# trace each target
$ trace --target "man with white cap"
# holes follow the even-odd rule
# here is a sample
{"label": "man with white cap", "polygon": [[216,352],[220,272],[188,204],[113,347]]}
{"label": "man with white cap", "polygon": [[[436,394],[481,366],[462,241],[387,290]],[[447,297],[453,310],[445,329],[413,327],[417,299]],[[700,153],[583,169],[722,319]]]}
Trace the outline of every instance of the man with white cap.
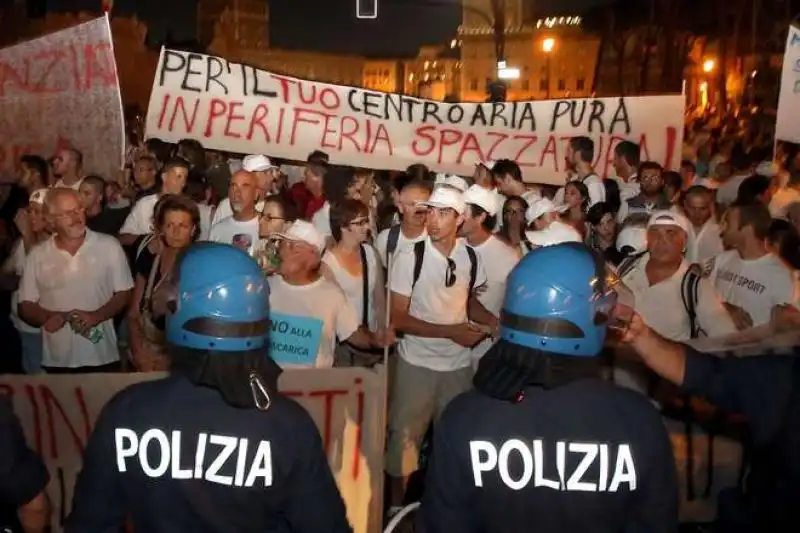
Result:
{"label": "man with white cap", "polygon": [[392,322],[395,329],[404,334],[399,343],[390,392],[386,470],[389,477],[390,513],[402,504],[408,478],[417,468],[421,441],[432,420],[437,419],[451,399],[470,388],[472,379],[471,350],[497,327],[497,318],[487,311],[477,298],[477,288],[482,288],[487,280],[480,256],[463,240],[458,238],[458,229],[464,221],[467,207],[462,194],[452,188],[438,187],[422,205],[427,206],[427,238],[411,247],[397,251],[392,268],[390,281]]}
{"label": "man with white cap", "polygon": [[[684,258],[692,222],[681,214],[666,210],[653,212],[647,224],[647,251],[628,258],[619,265],[619,273],[621,280],[634,296],[634,308],[648,325],[662,336],[675,341],[684,342],[703,333],[709,337],[721,336],[737,331],[709,279],[688,279],[689,264]],[[692,324],[692,315],[696,315],[695,324]],[[696,301],[686,301],[689,295]],[[686,287],[689,283],[697,284],[692,287]]]}
{"label": "man with white cap", "polygon": [[[478,295],[478,299],[487,310],[499,319],[505,293],[506,281],[511,271],[520,259],[520,250],[511,247],[493,235],[498,213],[501,207],[495,194],[478,185],[473,185],[466,192],[463,198],[466,204],[463,223],[459,233],[475,251],[483,264],[488,281]],[[473,367],[476,367],[481,356],[486,353],[493,341],[487,338],[472,350]]]}
{"label": "man with white cap", "polygon": [[284,233],[276,235],[281,239],[279,252],[280,262],[276,275],[269,276],[271,319],[280,332],[281,324],[285,324],[288,331],[297,331],[297,345],[282,341],[273,336],[270,354],[282,367],[307,368],[332,368],[337,338],[364,349],[384,347],[384,337],[359,326],[359,320],[340,287],[320,273],[321,256],[325,248],[325,237],[309,222],[297,219]]}
{"label": "man with white cap", "polygon": [[[505,202],[506,198],[497,187],[497,184],[493,172],[498,162],[493,160],[480,160],[475,163],[476,169],[473,177],[474,183],[495,195],[500,209]],[[502,217],[498,217],[494,231],[499,230],[502,222]]]}
{"label": "man with white cap", "polygon": [[[263,199],[270,191],[280,172],[279,168],[271,162],[269,158],[263,155],[246,155],[242,161],[242,165],[241,170],[254,173],[257,179],[259,199],[255,209],[260,213],[263,209]],[[219,204],[214,214],[211,226],[215,225],[223,219],[233,215],[233,211],[230,203],[230,199],[226,196]]]}
{"label": "man with white cap", "polygon": [[526,215],[526,220],[529,226],[533,226],[534,230],[526,232],[526,236],[533,246],[548,246],[568,242],[582,242],[581,236],[574,227],[559,220],[562,214],[569,208],[565,205],[557,205],[547,198],[541,198],[530,203]]}
{"label": "man with white cap", "polygon": [[464,194],[469,187],[468,182],[463,178],[457,175],[450,175],[443,173],[437,173],[434,183],[434,187],[450,187]]}

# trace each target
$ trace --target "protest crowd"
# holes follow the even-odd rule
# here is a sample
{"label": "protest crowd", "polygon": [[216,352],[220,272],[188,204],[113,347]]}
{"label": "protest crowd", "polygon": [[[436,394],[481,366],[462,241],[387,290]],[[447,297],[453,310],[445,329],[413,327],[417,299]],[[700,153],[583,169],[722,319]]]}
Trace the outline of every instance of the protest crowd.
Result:
{"label": "protest crowd", "polygon": [[[172,143],[143,135],[137,123],[128,123],[125,168],[119,175],[86,175],[82,145],[63,146],[55,153],[27,153],[18,160],[16,182],[4,188],[0,203],[0,281],[8,297],[3,333],[3,372],[61,376],[175,371],[175,339],[170,330],[176,295],[191,279],[257,268],[269,299],[270,330],[247,334],[265,338],[275,380],[280,372],[353,367],[387,372],[384,469],[386,494],[382,522],[422,498],[417,531],[449,533],[540,530],[537,525],[513,522],[522,515],[541,521],[541,531],[677,531],[679,520],[688,531],[798,531],[800,522],[790,500],[799,496],[800,373],[785,353],[795,354],[800,318],[800,146],[782,142],[774,154],[771,140],[749,133],[746,122],[731,117],[693,119],[686,125],[679,167],[674,171],[647,157],[638,142],[623,140],[613,146],[610,171],[595,169],[600,150],[589,136],[573,135],[565,143],[563,169],[545,185],[526,182],[519,164],[511,159],[475,160],[472,175],[437,173],[421,162],[401,171],[339,165],[334,154],[317,149],[300,162],[268,153],[241,154],[208,148],[192,137]],[[542,283],[556,319],[536,335],[584,339],[589,328],[603,329],[595,350],[599,367],[548,367],[541,398],[523,383],[491,414],[471,390],[499,390],[487,375],[500,358],[514,359],[510,330],[537,327],[514,296]],[[570,333],[569,311],[554,308],[563,286],[551,280],[581,273],[588,256],[595,258],[630,315],[619,338],[605,340],[605,323],[586,324],[583,333]],[[113,436],[103,467],[90,454],[101,449],[101,437],[91,437],[71,516],[63,522],[67,531],[119,531],[118,524],[100,524],[103,508],[116,506],[91,479],[111,479]],[[517,403],[544,426],[560,426],[568,443],[517,442],[520,461],[510,466],[508,445],[471,440],[461,473],[456,438],[473,428],[511,427]],[[44,531],[51,520],[43,487],[51,476],[36,469],[0,495],[15,495],[21,531]],[[290,528],[275,526],[267,531],[347,531],[343,504],[320,503],[319,517],[313,503],[284,512]],[[146,398],[164,391],[156,384],[122,400],[113,400],[107,408],[146,425],[141,408],[168,411],[179,395]],[[310,496],[336,491],[325,465],[303,471],[306,485],[291,488]],[[255,462],[246,477],[245,438],[238,440],[240,463],[226,485],[253,487],[261,475]],[[750,367],[747,355],[727,353],[729,346],[768,346],[770,369]],[[762,478],[765,445],[784,478]],[[241,291],[241,313],[248,313],[257,282],[248,273],[248,289]],[[135,523],[143,508],[134,506],[134,530],[169,531],[146,521]],[[766,511],[752,491],[784,496]],[[738,392],[722,382],[742,383],[752,377],[757,393]],[[209,325],[199,314],[185,331],[202,336]],[[216,417],[211,397],[196,397],[197,410]],[[485,486],[496,490],[487,503],[468,491]],[[265,394],[266,408],[292,410],[283,401]],[[697,502],[709,505],[718,516],[695,517]],[[600,477],[596,484],[576,482],[590,467]],[[170,513],[169,499],[154,485],[162,514]],[[604,384],[568,389],[589,375]],[[719,370],[716,362],[734,358],[745,364]],[[248,520],[244,508],[231,508],[232,521]],[[209,531],[251,531],[239,523]],[[299,433],[282,436],[304,450]],[[736,459],[717,470],[720,454]],[[580,433],[580,428],[600,428],[594,437]],[[538,490],[557,494],[534,502]],[[135,442],[134,430],[115,443]],[[221,394],[237,406],[237,391]],[[678,372],[670,361],[687,360]],[[275,478],[282,475],[275,451]],[[251,374],[253,391],[262,383]],[[245,253],[251,266],[238,263]]]}

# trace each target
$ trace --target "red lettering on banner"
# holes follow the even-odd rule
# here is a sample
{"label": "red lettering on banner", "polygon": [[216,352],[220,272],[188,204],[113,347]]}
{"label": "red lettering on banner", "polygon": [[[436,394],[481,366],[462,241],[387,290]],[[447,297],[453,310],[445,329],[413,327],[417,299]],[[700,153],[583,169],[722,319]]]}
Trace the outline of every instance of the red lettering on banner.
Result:
{"label": "red lettering on banner", "polygon": [[467,152],[474,152],[475,154],[472,159],[483,161],[489,159],[489,158],[484,157],[479,143],[476,136],[472,133],[468,132],[456,159],[458,164],[463,164],[464,156]]}
{"label": "red lettering on banner", "polygon": [[191,110],[191,116],[190,116],[186,106],[185,99],[179,95],[176,99],[172,114],[169,123],[168,128],[169,132],[174,130],[175,122],[179,112],[181,113],[183,120],[183,125],[187,132],[193,130],[199,106],[199,100],[195,99],[194,104]]}
{"label": "red lettering on banner", "polygon": [[347,390],[325,390],[321,391],[313,391],[309,393],[310,397],[324,397],[324,412],[322,437],[323,441],[323,445],[326,455],[330,453],[333,404],[334,398],[337,396],[347,396],[349,391]]}
{"label": "red lettering on banner", "polygon": [[337,111],[341,106],[341,100],[336,91],[331,88],[326,87],[319,91],[316,83],[304,80],[293,79],[275,74],[269,74],[273,79],[278,81],[280,88],[279,97],[284,104],[297,105],[297,98],[302,104],[309,105],[319,105],[330,111]]}
{"label": "red lettering on banner", "polygon": [[70,142],[59,135],[54,146],[45,146],[39,142],[4,145],[0,144],[0,168],[9,168],[18,171],[20,167],[20,159],[23,155],[32,154],[43,154],[56,153],[61,150],[71,146]]}
{"label": "red lettering on banner", "polygon": [[211,137],[213,132],[213,122],[218,118],[226,115],[227,109],[227,105],[225,101],[219,98],[215,98],[210,101],[209,112],[205,132],[205,137]]}
{"label": "red lettering on banner", "polygon": [[231,126],[234,121],[244,121],[245,116],[236,114],[236,111],[240,109],[244,105],[243,102],[230,102],[228,106],[228,110],[227,119],[224,132],[227,137],[239,138],[242,136],[238,133],[230,131]]}
{"label": "red lettering on banner", "polygon": [[60,400],[56,398],[50,389],[44,385],[39,385],[39,393],[42,397],[47,417],[47,425],[50,438],[50,444],[51,458],[58,459],[59,455],[59,450],[56,439],[56,423],[53,413],[53,408],[56,408],[73,439],[76,449],[80,452],[82,452],[91,433],[91,425],[86,407],[82,390],[78,387],[74,388],[75,401],[79,408],[83,424],[83,441],[76,427],[69,418]]}
{"label": "red lettering on banner", "polygon": [[267,117],[268,113],[268,107],[263,103],[258,105],[254,111],[249,124],[247,136],[247,140],[252,140],[255,128],[259,127],[263,133],[266,142],[271,142],[271,139],[264,121]]}
{"label": "red lettering on banner", "polygon": [[0,60],[0,98],[8,93],[39,94],[54,94],[73,91],[87,91],[99,87],[110,87],[116,84],[115,64],[109,41],[102,41],[83,45],[62,45],[57,48],[36,51],[28,56],[20,58],[12,64]]}

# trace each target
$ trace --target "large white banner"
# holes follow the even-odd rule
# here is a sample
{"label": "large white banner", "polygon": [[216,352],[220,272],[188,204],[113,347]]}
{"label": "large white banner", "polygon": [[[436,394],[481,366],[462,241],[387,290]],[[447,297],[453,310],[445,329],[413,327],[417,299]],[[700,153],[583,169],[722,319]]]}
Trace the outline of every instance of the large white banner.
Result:
{"label": "large white banner", "polygon": [[[356,533],[378,533],[382,523],[385,377],[383,373],[358,368],[286,371],[280,378],[280,388],[307,409],[317,423],[332,470],[347,508],[348,518]],[[106,402],[122,389],[134,383],[164,377],[160,373],[138,374],[95,374],[68,376],[0,376],[0,393],[11,396],[15,411],[23,426],[29,445],[40,453],[49,469],[51,480],[47,491],[53,506],[53,533],[59,533],[71,507],[75,480],[82,463],[82,454],[98,415]],[[309,512],[313,512],[315,502],[308,501]]]}
{"label": "large white banner", "polygon": [[106,178],[115,178],[123,163],[124,143],[124,127],[122,106],[109,23],[106,16],[11,47],[0,50],[0,173],[9,174],[18,166],[20,155],[35,154],[48,158],[62,147],[74,147],[84,154],[84,174],[96,173]]}
{"label": "large white banner", "polygon": [[192,137],[210,148],[241,153],[258,153],[303,161],[315,149],[328,153],[333,163],[380,169],[402,169],[419,162],[439,171],[472,176],[475,161],[506,158],[518,161],[527,182],[562,184],[565,178],[564,158],[567,141],[575,135],[586,135],[595,140],[595,168],[603,177],[612,171],[613,149],[620,140],[629,139],[641,144],[644,158],[674,169],[680,161],[684,100],[682,95],[489,103],[441,103],[406,96],[292,78],[227,61],[219,57],[162,49],[147,114],[146,135],[172,142]]}
{"label": "large white banner", "polygon": [[800,143],[800,121],[798,117],[800,113],[800,29],[790,25],[787,37],[781,80],[776,125],[776,140]]}

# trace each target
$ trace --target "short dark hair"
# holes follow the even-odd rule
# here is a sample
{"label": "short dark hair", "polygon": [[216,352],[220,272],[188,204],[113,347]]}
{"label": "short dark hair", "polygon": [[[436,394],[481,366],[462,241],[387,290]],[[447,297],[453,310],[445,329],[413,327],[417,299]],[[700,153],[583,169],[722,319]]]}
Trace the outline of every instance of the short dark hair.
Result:
{"label": "short dark hair", "polygon": [[169,144],[157,138],[152,138],[145,141],[144,145],[146,150],[154,155],[159,164],[163,164],[169,160],[170,158],[171,149]]}
{"label": "short dark hair", "polygon": [[352,167],[336,166],[330,166],[325,174],[325,178],[323,181],[323,188],[324,196],[330,204],[340,203],[346,199],[347,190],[357,179],[355,171]]}
{"label": "short dark hair", "polygon": [[482,215],[486,215],[484,219],[481,223],[481,227],[486,231],[493,232],[496,226],[497,222],[497,215],[491,215],[484,209],[478,205],[471,203],[467,204],[470,208],[471,213],[474,219]]}
{"label": "short dark hair", "polygon": [[342,229],[360,216],[369,216],[369,209],[365,204],[359,201],[351,199],[344,199],[330,205],[330,226],[333,239],[338,242],[342,237]]}
{"label": "short dark hair", "polygon": [[663,173],[663,167],[658,163],[654,161],[647,160],[640,163],[638,169],[639,174],[646,170],[656,170]]}
{"label": "short dark hair", "polygon": [[329,155],[324,152],[319,150],[315,150],[308,155],[307,159],[307,163],[322,165],[329,165]]}
{"label": "short dark hair", "polygon": [[772,222],[772,218],[768,209],[765,205],[759,202],[749,202],[745,201],[739,202],[738,200],[730,206],[730,209],[736,209],[739,214],[739,230],[747,227],[751,227],[756,238],[761,239],[767,239]]}
{"label": "short dark hair", "polygon": [[83,155],[81,151],[73,147],[68,147],[70,148],[66,148],[66,151],[72,155],[76,162],[79,167],[82,167],[83,163]]}
{"label": "short dark hair", "polygon": [[570,187],[574,187],[579,193],[582,199],[581,204],[581,210],[585,213],[588,208],[590,201],[590,197],[589,193],[588,188],[583,182],[579,181],[571,181],[565,184],[565,188]]}
{"label": "short dark hair", "polygon": [[772,180],[769,177],[753,174],[742,181],[739,186],[736,201],[739,203],[754,203],[759,201],[758,197],[762,195],[768,191],[771,185]]}
{"label": "short dark hair", "polygon": [[595,144],[593,140],[585,136],[575,136],[570,139],[569,144],[574,151],[579,154],[581,160],[588,163],[592,163],[594,159]]}
{"label": "short dark hair", "polygon": [[26,166],[31,170],[38,173],[41,177],[44,185],[47,185],[49,177],[49,164],[44,158],[38,155],[28,154],[30,155],[23,155],[20,159],[20,163]]}
{"label": "short dark hair", "polygon": [[707,196],[713,198],[713,191],[709,188],[703,185],[693,185],[686,190],[683,195],[684,200],[691,196]]}
{"label": "short dark hair", "polygon": [[615,155],[621,157],[628,164],[632,167],[637,168],[640,163],[640,157],[641,150],[639,144],[625,140],[627,141],[622,141],[617,144],[614,150]]}
{"label": "short dark hair", "polygon": [[599,225],[605,215],[609,214],[615,217],[616,213],[613,208],[613,206],[605,202],[598,202],[593,205],[587,210],[586,217],[586,221],[595,226]]}
{"label": "short dark hair", "polygon": [[426,165],[422,164],[413,164],[406,168],[406,174],[411,176],[413,179],[418,180],[433,181],[433,177],[431,171]]}
{"label": "short dark hair", "polygon": [[523,181],[521,169],[515,161],[508,159],[501,159],[496,162],[491,171],[491,173],[495,179],[502,179],[507,173],[515,181],[521,182]]}
{"label": "short dark hair", "polygon": [[299,214],[297,206],[292,200],[281,194],[273,194],[264,198],[264,204],[272,203],[278,205],[281,211],[281,215],[285,222],[293,222],[299,218]]}
{"label": "short dark hair", "polygon": [[165,221],[166,213],[174,211],[179,211],[189,214],[195,229],[192,240],[196,240],[200,233],[200,213],[196,202],[190,198],[183,195],[166,194],[161,196],[154,207],[153,224],[155,228],[161,228]]}
{"label": "short dark hair", "polygon": [[105,189],[107,182],[102,177],[95,175],[88,175],[81,180],[81,184],[85,183],[91,186],[101,193],[101,195],[104,194]]}
{"label": "short dark hair", "polygon": [[187,173],[190,171],[191,167],[190,163],[186,160],[180,157],[173,157],[165,163],[161,171],[162,173],[166,173],[170,171],[175,168],[182,168],[186,169]]}
{"label": "short dark hair", "polygon": [[681,190],[683,186],[683,182],[682,178],[678,172],[673,171],[669,170],[670,171],[662,171],[662,180],[665,187],[669,186],[677,190]]}
{"label": "short dark hair", "polygon": [[177,156],[179,150],[182,150],[185,154],[184,159],[188,161],[192,166],[200,168],[205,168],[205,149],[201,143],[194,139],[185,138],[180,140],[177,144],[175,155]]}
{"label": "short dark hair", "polygon": [[401,192],[406,189],[418,189],[426,191],[429,193],[431,193],[433,189],[433,185],[430,181],[426,180],[419,180],[413,179],[404,184],[404,186],[400,190]]}
{"label": "short dark hair", "polygon": [[696,172],[696,167],[695,163],[690,160],[684,158],[681,162],[680,166],[681,168],[686,167],[691,168],[692,172]]}

